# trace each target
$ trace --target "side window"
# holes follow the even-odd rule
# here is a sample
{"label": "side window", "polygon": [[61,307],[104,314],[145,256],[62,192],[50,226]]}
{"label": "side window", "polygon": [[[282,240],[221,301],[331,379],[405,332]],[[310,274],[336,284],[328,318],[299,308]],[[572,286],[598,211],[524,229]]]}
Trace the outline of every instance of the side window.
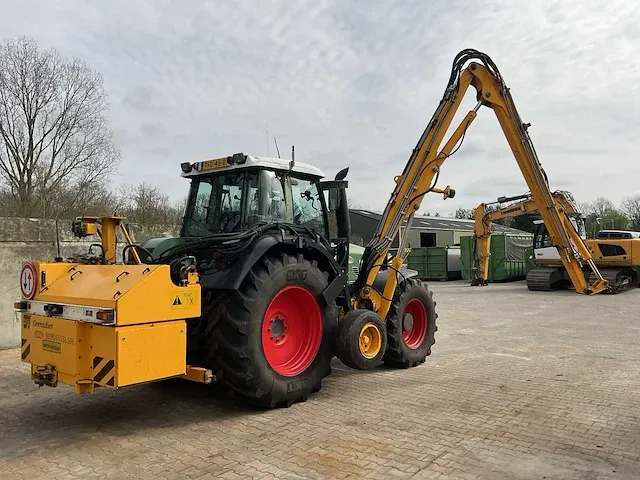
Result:
{"label": "side window", "polygon": [[248,208],[249,222],[250,226],[261,222],[265,223],[285,221],[286,217],[286,206],[284,194],[284,179],[282,174],[271,171],[263,170],[255,178],[249,188],[249,199]]}
{"label": "side window", "polygon": [[322,206],[317,185],[306,180],[291,178],[293,207],[294,224],[303,226],[320,231],[324,232],[324,224],[322,212]]}
{"label": "side window", "polygon": [[546,228],[542,224],[536,231],[535,235],[534,246],[535,249],[550,247],[552,246],[552,241],[550,236]]}
{"label": "side window", "polygon": [[194,221],[201,222],[206,222],[207,220],[212,188],[211,183],[204,181],[198,184],[198,188],[194,205],[194,208],[192,217]]}

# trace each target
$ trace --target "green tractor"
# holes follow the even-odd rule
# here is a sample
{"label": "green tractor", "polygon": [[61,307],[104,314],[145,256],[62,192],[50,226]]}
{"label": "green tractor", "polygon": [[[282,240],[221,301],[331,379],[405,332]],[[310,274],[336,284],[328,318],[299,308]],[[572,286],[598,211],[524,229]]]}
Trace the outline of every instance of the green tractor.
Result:
{"label": "green tractor", "polygon": [[[330,361],[336,355],[347,365],[369,369],[384,362],[404,366],[418,365],[429,354],[433,340],[435,315],[430,294],[418,283],[410,285],[412,272],[403,267],[400,273],[404,282],[402,302],[412,301],[407,295],[417,295],[421,302],[417,311],[425,314],[415,320],[420,338],[411,349],[399,350],[394,336],[391,357],[387,358],[387,334],[383,319],[367,309],[354,309],[352,289],[363,273],[358,270],[365,249],[350,243],[350,224],[346,193],[348,168],[340,171],[333,180],[323,180],[324,174],[317,168],[306,164],[277,158],[263,158],[237,154],[224,158],[182,165],[182,176],[191,180],[191,186],[179,236],[149,239],[129,247],[128,262],[134,262],[133,249],[144,264],[170,264],[173,282],[178,284],[188,271],[197,271],[202,292],[201,317],[187,320],[187,363],[209,368],[215,379],[236,395],[253,403],[271,407],[300,401],[321,388],[321,380],[331,372]],[[380,288],[390,270],[381,268],[373,288]],[[356,330],[339,329],[339,324],[349,326],[363,324]],[[360,332],[366,324],[377,337]],[[363,353],[358,351],[360,333],[360,347],[369,349]],[[361,338],[368,338],[371,344],[364,345]]]}

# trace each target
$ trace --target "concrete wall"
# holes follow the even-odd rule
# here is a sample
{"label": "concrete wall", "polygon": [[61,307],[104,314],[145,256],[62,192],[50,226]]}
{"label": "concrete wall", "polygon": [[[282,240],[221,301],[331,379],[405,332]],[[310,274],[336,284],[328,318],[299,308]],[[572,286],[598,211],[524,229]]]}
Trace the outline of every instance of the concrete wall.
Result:
{"label": "concrete wall", "polygon": [[[26,260],[40,260],[51,261],[57,256],[56,225],[55,220],[12,218],[0,217],[0,349],[16,347],[20,345],[20,328],[18,316],[13,307],[13,303],[20,298],[19,277],[22,262]],[[79,254],[86,254],[91,243],[99,242],[99,237],[76,238],[71,234],[71,220],[58,220],[58,229],[61,255],[63,259]],[[136,225],[129,225],[129,229],[134,241],[142,241],[149,238],[177,235],[179,228],[175,226],[154,226],[144,227]],[[123,243],[119,242],[118,261],[120,261]]]}

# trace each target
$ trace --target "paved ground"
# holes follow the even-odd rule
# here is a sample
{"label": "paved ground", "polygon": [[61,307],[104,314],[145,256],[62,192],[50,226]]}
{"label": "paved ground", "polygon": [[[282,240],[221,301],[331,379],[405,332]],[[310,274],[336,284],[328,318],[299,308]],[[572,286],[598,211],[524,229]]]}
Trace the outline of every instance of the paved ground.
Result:
{"label": "paved ground", "polygon": [[423,366],[406,371],[382,370],[368,373],[356,372],[337,364],[333,375],[324,382],[322,391],[305,403],[283,410],[259,412],[235,406],[208,387],[191,384],[145,386],[87,396],[74,396],[67,387],[37,389],[28,378],[26,366],[18,362],[17,350],[0,352],[0,479],[176,478],[274,478],[285,479],[312,478],[392,478],[601,479],[640,478],[640,290],[617,296],[584,297],[571,292],[529,293],[523,282],[479,288],[457,282],[432,284],[440,313],[439,330],[433,356]]}

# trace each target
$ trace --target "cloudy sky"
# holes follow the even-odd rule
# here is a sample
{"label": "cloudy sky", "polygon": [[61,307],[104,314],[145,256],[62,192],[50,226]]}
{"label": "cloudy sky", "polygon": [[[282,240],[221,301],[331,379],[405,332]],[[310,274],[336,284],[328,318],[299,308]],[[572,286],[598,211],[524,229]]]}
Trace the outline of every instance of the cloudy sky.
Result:
{"label": "cloudy sky", "polygon": [[[570,190],[579,202],[605,195],[617,203],[626,195],[640,194],[640,158],[636,144],[640,135],[640,62],[637,52],[640,41],[640,3],[636,0],[543,1],[519,0],[455,0],[351,1],[329,0],[270,1],[152,1],[38,1],[5,2],[0,24],[0,36],[30,35],[44,48],[57,48],[63,55],[81,57],[103,74],[111,103],[110,118],[123,159],[115,183],[146,181],[159,186],[177,200],[186,193],[188,182],[179,178],[180,161],[197,161],[240,151],[256,155],[275,155],[274,135],[284,157],[295,144],[297,159],[317,165],[331,178],[342,167],[349,166],[350,196],[357,205],[374,210],[382,210],[393,187],[393,176],[400,173],[443,93],[454,55],[464,48],[474,48],[491,55],[506,80],[523,120],[532,124],[529,131],[553,189]],[[524,193],[527,188],[491,110],[484,108],[470,129],[460,151],[444,163],[439,184],[457,189],[457,198],[444,201],[437,195],[429,195],[420,210],[448,214],[501,196]],[[474,92],[469,92],[458,118],[474,105]]]}

